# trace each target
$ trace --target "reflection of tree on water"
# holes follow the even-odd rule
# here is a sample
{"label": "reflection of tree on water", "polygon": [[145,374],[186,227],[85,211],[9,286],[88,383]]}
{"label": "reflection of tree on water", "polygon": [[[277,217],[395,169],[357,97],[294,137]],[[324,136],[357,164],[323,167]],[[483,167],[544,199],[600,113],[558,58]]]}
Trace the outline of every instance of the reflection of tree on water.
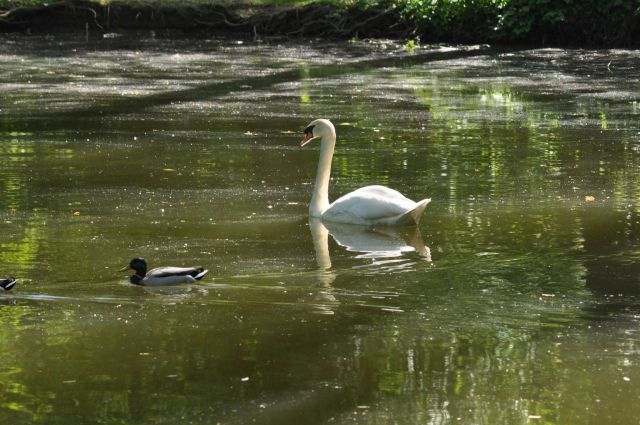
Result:
{"label": "reflection of tree on water", "polygon": [[[5,273],[22,275],[33,266],[39,253],[44,237],[46,226],[46,213],[40,208],[36,208],[34,200],[37,194],[33,187],[32,181],[37,177],[38,170],[37,161],[40,155],[46,157],[60,154],[55,147],[34,145],[16,137],[3,138],[0,148],[0,155],[3,165],[0,169],[0,218],[2,237],[0,241],[0,269]],[[29,173],[24,172],[29,169]]]}

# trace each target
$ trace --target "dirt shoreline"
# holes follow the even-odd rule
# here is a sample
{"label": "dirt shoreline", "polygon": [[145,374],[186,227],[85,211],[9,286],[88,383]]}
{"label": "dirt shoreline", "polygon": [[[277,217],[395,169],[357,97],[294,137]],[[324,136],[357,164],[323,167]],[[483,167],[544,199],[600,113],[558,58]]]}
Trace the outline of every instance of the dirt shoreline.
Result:
{"label": "dirt shoreline", "polygon": [[243,3],[209,4],[174,4],[117,1],[104,3],[98,0],[58,0],[47,5],[28,7],[0,8],[0,33],[43,34],[72,32],[85,34],[87,38],[102,38],[105,34],[130,31],[152,31],[159,37],[185,36],[189,37],[228,36],[266,40],[271,38],[378,39],[412,40],[430,43],[487,44],[509,46],[547,46],[604,48],[640,46],[640,15],[627,13],[628,3],[610,6],[607,13],[602,13],[590,3],[573,8],[566,7],[555,21],[549,21],[545,7],[531,11],[515,3],[511,9],[502,13],[510,20],[499,23],[495,14],[480,10],[452,16],[447,22],[413,19],[393,1],[368,2],[356,2],[348,6],[316,2],[303,5],[285,4],[260,5]]}
{"label": "dirt shoreline", "polygon": [[294,38],[311,37],[323,37],[345,39],[356,37],[369,38],[408,38],[414,36],[415,29],[403,22],[393,8],[374,7],[365,9],[336,7],[328,4],[313,3],[301,6],[263,5],[235,5],[171,6],[116,3],[102,4],[90,1],[62,1],[42,6],[16,8],[0,12],[0,32],[35,34],[66,32],[78,32],[99,37],[112,32],[132,30],[153,30],[160,33],[164,31],[178,31],[185,35],[230,34],[256,38],[274,36]]}

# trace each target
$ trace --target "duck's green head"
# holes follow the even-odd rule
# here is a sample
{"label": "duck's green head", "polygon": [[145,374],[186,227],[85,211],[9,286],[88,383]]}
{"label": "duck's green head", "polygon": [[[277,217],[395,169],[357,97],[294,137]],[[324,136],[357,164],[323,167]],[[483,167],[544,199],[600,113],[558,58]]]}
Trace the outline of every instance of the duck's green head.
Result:
{"label": "duck's green head", "polygon": [[130,262],[129,265],[120,270],[121,271],[125,271],[131,269],[135,271],[136,271],[137,276],[138,274],[141,278],[146,275],[147,267],[146,261],[142,258],[138,257],[134,257]]}

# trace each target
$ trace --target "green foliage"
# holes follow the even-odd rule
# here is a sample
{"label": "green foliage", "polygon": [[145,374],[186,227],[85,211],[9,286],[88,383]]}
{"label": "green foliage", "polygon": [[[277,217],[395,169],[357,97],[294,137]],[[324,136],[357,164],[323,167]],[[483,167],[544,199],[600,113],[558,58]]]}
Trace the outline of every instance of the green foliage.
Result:
{"label": "green foliage", "polygon": [[573,0],[554,1],[548,0],[511,0],[500,18],[500,28],[504,34],[516,39],[525,39],[533,34],[533,32],[542,30],[551,31],[565,23],[568,10]]}
{"label": "green foliage", "polygon": [[635,0],[510,0],[506,6],[501,17],[500,27],[501,35],[507,39],[527,42],[542,43],[549,42],[567,44],[630,44],[636,42],[640,26],[638,13],[640,9],[639,3]]}
{"label": "green foliage", "polygon": [[415,25],[416,33],[426,40],[442,41],[503,42],[520,42],[542,44],[548,43],[567,44],[618,44],[637,44],[640,37],[640,3],[636,0],[397,0],[397,6],[403,18]]}
{"label": "green foliage", "polygon": [[487,29],[497,27],[500,11],[507,0],[408,0],[399,2],[399,7],[404,18],[416,25],[422,35],[427,39],[446,39],[460,41],[479,41],[487,39]]}

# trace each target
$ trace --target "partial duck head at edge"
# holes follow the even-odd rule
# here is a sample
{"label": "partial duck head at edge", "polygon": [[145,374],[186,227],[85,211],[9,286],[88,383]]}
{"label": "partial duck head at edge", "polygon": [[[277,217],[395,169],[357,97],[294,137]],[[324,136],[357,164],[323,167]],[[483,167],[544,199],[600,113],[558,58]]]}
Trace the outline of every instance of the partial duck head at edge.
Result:
{"label": "partial duck head at edge", "polygon": [[15,278],[11,278],[4,279],[0,279],[0,291],[8,291],[12,289],[15,285],[17,281]]}

